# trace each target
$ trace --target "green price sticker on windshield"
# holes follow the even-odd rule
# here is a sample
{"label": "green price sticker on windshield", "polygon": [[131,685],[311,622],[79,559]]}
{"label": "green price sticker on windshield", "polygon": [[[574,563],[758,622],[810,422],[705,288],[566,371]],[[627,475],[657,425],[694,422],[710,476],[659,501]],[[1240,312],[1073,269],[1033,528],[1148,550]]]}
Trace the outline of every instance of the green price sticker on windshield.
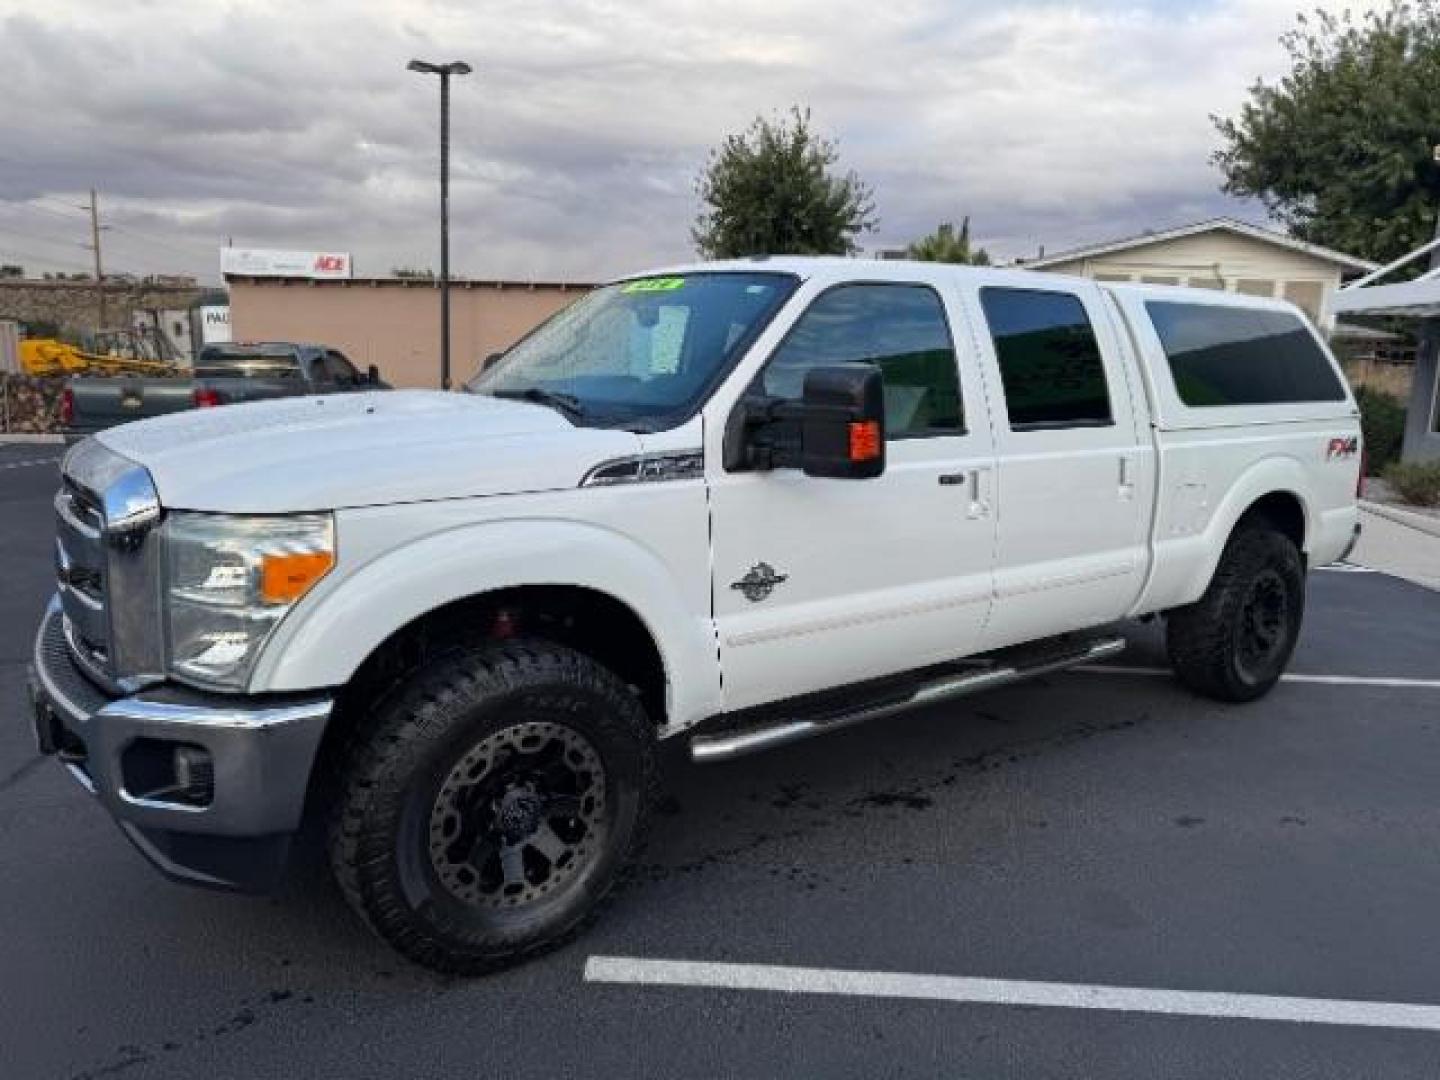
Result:
{"label": "green price sticker on windshield", "polygon": [[653,293],[674,291],[682,288],[685,284],[685,279],[681,277],[660,277],[658,278],[640,279],[628,282],[621,287],[621,293]]}

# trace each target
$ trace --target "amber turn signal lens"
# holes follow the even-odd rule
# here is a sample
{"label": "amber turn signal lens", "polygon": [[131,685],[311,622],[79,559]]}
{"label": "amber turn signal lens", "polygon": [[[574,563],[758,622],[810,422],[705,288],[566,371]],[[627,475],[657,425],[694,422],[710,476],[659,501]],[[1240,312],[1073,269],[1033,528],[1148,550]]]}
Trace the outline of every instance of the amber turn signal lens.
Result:
{"label": "amber turn signal lens", "polygon": [[849,457],[852,462],[860,462],[873,460],[879,458],[882,450],[879,424],[875,420],[849,423]]}
{"label": "amber turn signal lens", "polygon": [[261,598],[268,603],[289,603],[301,597],[333,567],[333,555],[328,552],[305,552],[299,553],[270,554],[263,557],[261,577]]}

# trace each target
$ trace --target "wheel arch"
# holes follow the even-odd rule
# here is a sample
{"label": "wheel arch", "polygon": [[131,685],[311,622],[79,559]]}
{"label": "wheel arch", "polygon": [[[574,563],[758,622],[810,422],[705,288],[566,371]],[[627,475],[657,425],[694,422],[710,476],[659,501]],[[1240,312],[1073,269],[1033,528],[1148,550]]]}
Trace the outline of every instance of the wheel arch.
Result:
{"label": "wheel arch", "polygon": [[668,711],[666,664],[656,638],[639,614],[629,605],[607,593],[587,586],[546,584],[509,586],[461,597],[419,615],[390,634],[366,656],[347,683],[341,697],[364,699],[373,692],[383,692],[399,677],[434,656],[459,645],[518,638],[542,640],[568,647],[591,657],[636,689],[653,724],[663,728]]}
{"label": "wheel arch", "polygon": [[1309,521],[1305,503],[1294,490],[1274,490],[1256,499],[1238,516],[1226,539],[1238,529],[1250,523],[1266,523],[1288,538],[1300,553],[1303,561],[1308,547]]}
{"label": "wheel arch", "polygon": [[1201,530],[1186,534],[1156,536],[1156,574],[1136,608],[1136,613],[1160,611],[1194,602],[1203,594],[1213,578],[1228,541],[1242,524],[1263,521],[1289,538],[1306,561],[1317,534],[1317,514],[1310,495],[1311,483],[1301,462],[1289,456],[1272,456],[1256,462],[1230,483]]}
{"label": "wheel arch", "polygon": [[[658,671],[658,691],[653,678],[645,684],[663,729],[685,726],[719,710],[719,669],[707,609],[687,610],[685,587],[656,556],[627,538],[594,525],[552,520],[510,520],[456,528],[398,546],[325,587],[322,595],[308,599],[284,623],[262,657],[249,689],[253,692],[347,687],[369,664],[418,632],[443,627],[458,633],[497,634],[492,617],[501,608],[545,613],[545,636],[553,637],[567,598],[578,603],[592,629],[601,615],[606,634],[571,639],[615,657],[606,639],[639,646],[652,674]],[[520,619],[516,630],[534,634],[539,623]]]}

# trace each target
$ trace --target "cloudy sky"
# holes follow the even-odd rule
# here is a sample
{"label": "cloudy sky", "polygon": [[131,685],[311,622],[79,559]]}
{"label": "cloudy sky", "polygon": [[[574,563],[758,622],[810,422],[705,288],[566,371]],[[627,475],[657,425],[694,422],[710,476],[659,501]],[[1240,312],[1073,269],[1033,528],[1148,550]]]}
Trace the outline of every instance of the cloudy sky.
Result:
{"label": "cloudy sky", "polygon": [[899,246],[944,220],[971,214],[976,235],[999,256],[1023,255],[1226,213],[1263,222],[1262,208],[1222,197],[1208,156],[1217,144],[1208,114],[1234,112],[1256,76],[1275,77],[1286,65],[1277,38],[1313,0],[627,0],[0,0],[0,259],[33,270],[85,270],[89,188],[100,190],[107,269],[217,276],[219,245],[353,251],[358,274],[436,264],[436,80],[405,72],[408,58],[467,59],[477,73],[454,84],[451,259],[455,272],[486,277],[587,280],[689,255],[695,179],[710,147],[757,115],[808,104],[818,128],[839,140],[843,162],[874,186],[881,224],[866,247]]}

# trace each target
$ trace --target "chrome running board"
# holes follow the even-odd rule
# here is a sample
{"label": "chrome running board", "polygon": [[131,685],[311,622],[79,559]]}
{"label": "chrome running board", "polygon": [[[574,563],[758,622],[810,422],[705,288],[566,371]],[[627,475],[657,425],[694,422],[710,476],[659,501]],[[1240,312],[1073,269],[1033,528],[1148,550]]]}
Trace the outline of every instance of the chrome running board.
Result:
{"label": "chrome running board", "polygon": [[1018,650],[1004,650],[992,661],[982,657],[970,662],[977,665],[971,670],[918,685],[901,699],[865,706],[855,710],[814,719],[785,720],[712,735],[696,735],[690,742],[692,760],[701,763],[724,761],[926,705],[930,705],[1117,655],[1127,647],[1124,637],[1111,637],[1087,641],[1071,651],[1040,653],[1033,663],[1026,663]]}

